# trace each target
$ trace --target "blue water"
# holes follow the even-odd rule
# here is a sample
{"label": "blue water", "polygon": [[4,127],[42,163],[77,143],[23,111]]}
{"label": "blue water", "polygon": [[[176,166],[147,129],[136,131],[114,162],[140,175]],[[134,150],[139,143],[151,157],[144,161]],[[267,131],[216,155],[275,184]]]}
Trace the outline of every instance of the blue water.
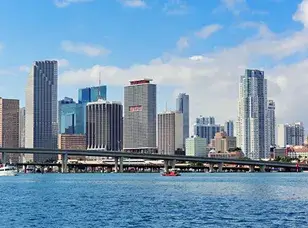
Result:
{"label": "blue water", "polygon": [[162,177],[156,174],[30,174],[13,177],[0,177],[0,211],[1,227],[46,227],[50,228],[57,227],[110,227],[114,228],[127,227],[171,227],[175,228],[196,227],[308,227],[308,173],[242,173],[204,174],[184,174],[180,177]]}

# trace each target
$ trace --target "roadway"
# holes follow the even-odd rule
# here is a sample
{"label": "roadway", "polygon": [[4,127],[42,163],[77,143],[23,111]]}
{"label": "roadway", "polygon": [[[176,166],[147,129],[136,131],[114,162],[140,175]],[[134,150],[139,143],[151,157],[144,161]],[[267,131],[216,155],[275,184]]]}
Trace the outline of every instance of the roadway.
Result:
{"label": "roadway", "polygon": [[[262,166],[282,168],[295,168],[298,166],[294,163],[287,163],[271,161],[247,160],[223,158],[215,158],[201,157],[189,156],[173,155],[151,154],[134,153],[119,151],[113,151],[91,150],[72,150],[50,149],[28,148],[0,148],[0,152],[9,153],[37,154],[56,154],[76,156],[93,156],[98,157],[131,158],[152,160],[178,161],[199,162],[213,164],[217,164],[221,163],[226,164],[240,165],[257,166]],[[308,164],[300,164],[300,168],[308,169]]]}

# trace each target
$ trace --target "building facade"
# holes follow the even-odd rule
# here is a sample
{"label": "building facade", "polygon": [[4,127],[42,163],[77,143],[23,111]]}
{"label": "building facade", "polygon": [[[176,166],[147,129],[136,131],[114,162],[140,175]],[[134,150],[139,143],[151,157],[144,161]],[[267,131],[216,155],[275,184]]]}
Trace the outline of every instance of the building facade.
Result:
{"label": "building facade", "polygon": [[[82,134],[59,134],[58,137],[58,148],[61,149],[66,150],[64,149],[77,150],[87,150],[86,135]],[[84,156],[70,156],[67,158],[71,159],[78,160],[85,160],[86,157]],[[59,160],[62,159],[60,155],[58,158]]]}
{"label": "building facade", "polygon": [[59,134],[85,134],[85,114],[86,104],[82,103],[78,103],[74,102],[72,98],[65,97],[64,99],[59,101],[59,114],[58,118],[59,124]]}
{"label": "building facade", "polygon": [[[0,98],[0,147],[14,148],[18,148],[19,146],[19,100],[13,99],[8,99]],[[10,153],[12,154],[7,154],[5,163],[6,162],[10,162],[9,161],[14,163],[19,162],[20,154]]]}
{"label": "building facade", "polygon": [[306,144],[305,143],[305,131],[304,126],[302,122],[295,122],[297,123],[289,124],[278,124],[277,127],[277,146],[280,147],[285,147],[288,145],[298,146]]}
{"label": "building facade", "polygon": [[186,139],[185,146],[186,147],[185,150],[186,156],[192,156],[205,157],[207,154],[207,149],[206,151],[207,146],[207,142],[206,139],[200,137],[196,135]]}
{"label": "building facade", "polygon": [[87,146],[88,149],[99,149],[113,151],[122,151],[123,133],[123,105],[119,102],[109,102],[105,100],[100,99],[95,102],[88,102],[86,110],[86,117],[87,121],[86,124]]}
{"label": "building facade", "polygon": [[214,147],[216,152],[228,152],[231,148],[235,149],[236,147],[236,137],[230,136],[228,136],[226,132],[217,132],[215,135],[215,136],[211,143],[212,147]]}
{"label": "building facade", "polygon": [[24,148],[25,146],[25,114],[26,116],[25,111],[25,107],[21,108],[20,107],[19,116],[19,146],[20,148]]}
{"label": "building facade", "polygon": [[271,146],[275,146],[276,144],[276,124],[275,107],[275,102],[272,100],[268,100],[268,108],[267,112],[268,116],[268,126],[269,138],[268,136],[269,141],[269,145]]}
{"label": "building facade", "polygon": [[202,138],[206,139],[207,146],[211,141],[214,137],[216,133],[221,131],[221,126],[215,123],[215,118],[213,117],[205,117],[201,116],[197,118],[196,117],[196,121],[194,124],[194,135],[196,135]]}
{"label": "building facade", "polygon": [[182,113],[183,115],[183,146],[184,146],[186,138],[189,138],[190,132],[190,125],[189,120],[190,122],[189,111],[189,95],[188,95],[185,93],[180,93],[177,98],[176,101],[176,111]]}
{"label": "building facade", "polygon": [[249,158],[254,159],[267,158],[269,155],[270,147],[268,137],[268,132],[267,103],[267,81],[264,77],[264,72],[259,70],[255,70],[247,69],[244,76],[241,76],[239,88],[238,113],[237,126],[236,133],[237,131],[237,146],[241,148],[244,154]]}
{"label": "building facade", "polygon": [[[25,146],[28,148],[39,148],[58,149],[57,139],[58,141],[58,121],[57,123],[58,116],[57,109],[58,101],[57,103],[58,91],[58,65],[57,61],[51,61],[47,60],[45,61],[35,61],[32,66],[28,79],[26,91],[26,111]],[[34,154],[33,159],[36,162],[42,162],[54,160],[58,160],[56,155],[48,155]],[[26,156],[26,160],[31,160],[29,156]]]}
{"label": "building facade", "polygon": [[98,101],[98,99],[108,100],[107,99],[107,86],[105,85],[101,85],[103,86],[98,86],[92,87],[82,88],[78,90],[78,103],[85,103]]}
{"label": "building facade", "polygon": [[163,154],[171,155],[175,155],[175,151],[178,150],[184,150],[183,143],[183,113],[177,112],[164,112],[166,113],[162,113],[158,114],[158,153]]}
{"label": "building facade", "polygon": [[231,120],[225,122],[223,131],[225,131],[228,136],[233,137],[234,135],[234,122]]}
{"label": "building facade", "polygon": [[156,117],[157,113],[156,108],[156,85],[151,83],[152,79],[143,79],[141,80],[131,81],[129,86],[124,87],[124,150],[129,152],[152,153],[157,153],[156,138]]}

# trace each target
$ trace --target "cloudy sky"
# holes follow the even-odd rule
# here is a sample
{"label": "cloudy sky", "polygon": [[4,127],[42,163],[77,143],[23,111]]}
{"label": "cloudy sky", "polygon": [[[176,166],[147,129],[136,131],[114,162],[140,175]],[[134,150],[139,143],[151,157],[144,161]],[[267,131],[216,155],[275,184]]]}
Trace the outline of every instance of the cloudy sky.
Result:
{"label": "cloudy sky", "polygon": [[175,0],[22,0],[1,0],[0,15],[0,96],[7,98],[19,98],[24,105],[24,92],[29,68],[34,60],[57,59],[60,65],[59,84],[59,99],[65,96],[76,98],[78,88],[98,84],[99,72],[103,83],[108,85],[108,100],[123,100],[123,87],[130,79],[153,78],[158,85],[158,110],[163,111],[167,105],[172,110],[175,105],[175,97],[178,92],[190,93],[192,120],[199,115],[215,116],[218,122],[236,118],[237,112],[238,80],[246,68],[255,68],[264,70],[268,81],[269,98],[276,102],[278,122],[308,121],[308,0],[213,0],[209,1]]}

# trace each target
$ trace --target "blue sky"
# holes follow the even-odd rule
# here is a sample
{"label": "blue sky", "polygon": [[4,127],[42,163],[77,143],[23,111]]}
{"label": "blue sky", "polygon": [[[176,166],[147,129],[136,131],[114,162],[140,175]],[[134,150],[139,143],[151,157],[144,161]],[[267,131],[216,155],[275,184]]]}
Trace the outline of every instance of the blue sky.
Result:
{"label": "blue sky", "polygon": [[[209,1],[201,0],[190,1],[186,0],[58,0],[2,0],[0,10],[0,76],[2,80],[0,87],[0,96],[7,98],[18,98],[24,104],[24,90],[26,83],[28,68],[34,60],[60,59],[59,98],[66,96],[77,97],[77,88],[98,84],[98,71],[102,71],[102,82],[108,85],[108,99],[113,100],[122,100],[123,87],[131,78],[150,77],[159,83],[158,110],[162,110],[167,102],[169,107],[173,109],[175,94],[180,91],[190,93],[193,100],[192,116],[203,115],[216,115],[220,121],[236,117],[236,109],[235,105],[237,89],[237,80],[245,67],[261,68],[273,75],[269,80],[270,90],[268,95],[284,103],[286,94],[281,95],[287,81],[292,76],[280,74],[280,69],[288,70],[307,59],[307,49],[297,45],[306,34],[305,24],[306,8],[299,5],[308,1],[296,0],[213,0]],[[303,116],[291,114],[285,115],[285,110],[290,106],[281,104],[277,111],[283,121],[296,121]],[[189,62],[191,56],[202,56],[202,60],[196,63]],[[212,99],[219,96],[220,105],[227,104],[225,109],[221,109]],[[297,19],[293,16],[299,12],[303,13]],[[290,42],[290,47],[285,48],[285,41]],[[230,75],[231,79],[226,80],[223,75]],[[296,91],[296,84],[292,88]],[[295,44],[289,40],[294,39]]]}

